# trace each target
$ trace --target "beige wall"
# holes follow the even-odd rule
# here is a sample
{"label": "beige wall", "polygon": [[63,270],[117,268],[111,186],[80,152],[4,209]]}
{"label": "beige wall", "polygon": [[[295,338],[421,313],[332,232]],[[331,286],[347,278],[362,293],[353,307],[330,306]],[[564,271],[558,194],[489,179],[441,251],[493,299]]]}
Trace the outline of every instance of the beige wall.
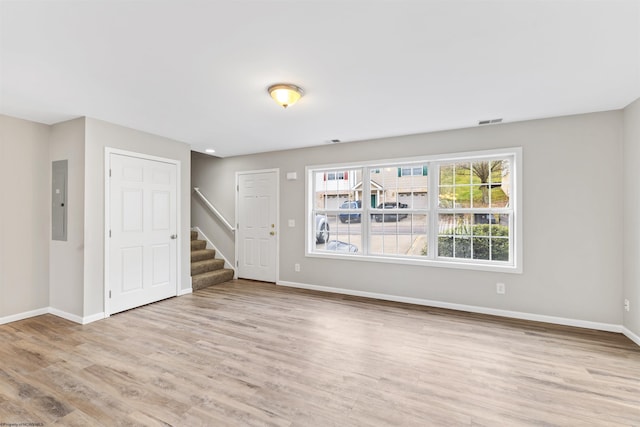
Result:
{"label": "beige wall", "polygon": [[50,169],[48,139],[49,135],[49,126],[0,115],[0,196],[0,319],[27,312],[46,308],[49,304],[49,205]]}
{"label": "beige wall", "polygon": [[[218,209],[231,221],[235,216],[235,172],[280,167],[280,280],[343,289],[353,292],[367,292],[540,315],[617,325],[622,324],[622,214],[615,208],[623,203],[621,186],[615,184],[621,180],[623,111],[599,113],[351,143],[220,159],[194,154],[192,162],[192,184],[200,187]],[[312,258],[304,257],[305,189],[304,171],[306,165],[394,158],[499,148],[523,146],[524,274],[514,274],[430,267]],[[234,258],[233,235],[224,231],[195,197],[192,202],[192,225],[201,227],[230,260]],[[495,282],[505,282],[507,291],[505,295],[496,295]],[[297,172],[298,181],[286,181],[286,172]],[[296,228],[287,227],[287,219],[295,219]],[[294,272],[294,263],[301,264],[301,273]],[[606,180],[600,172],[606,170]]]}
{"label": "beige wall", "polygon": [[50,306],[55,309],[79,317],[83,317],[84,275],[84,216],[85,134],[85,118],[78,118],[51,126],[50,143],[50,161],[68,160],[67,219],[67,241],[50,240],[50,252],[49,256],[50,272]]}
{"label": "beige wall", "polygon": [[624,282],[623,297],[630,301],[630,312],[624,312],[624,326],[640,338],[640,166],[640,98],[627,107],[624,111],[624,226],[625,233],[624,242]]}
{"label": "beige wall", "polygon": [[177,160],[181,162],[180,188],[181,194],[179,205],[181,220],[179,235],[181,239],[181,274],[178,279],[181,289],[188,289],[190,285],[190,241],[189,237],[190,221],[190,149],[189,145],[169,139],[94,119],[86,118],[85,172],[85,209],[84,230],[85,234],[84,285],[84,316],[90,316],[103,312],[104,308],[104,192],[105,148],[108,147]]}

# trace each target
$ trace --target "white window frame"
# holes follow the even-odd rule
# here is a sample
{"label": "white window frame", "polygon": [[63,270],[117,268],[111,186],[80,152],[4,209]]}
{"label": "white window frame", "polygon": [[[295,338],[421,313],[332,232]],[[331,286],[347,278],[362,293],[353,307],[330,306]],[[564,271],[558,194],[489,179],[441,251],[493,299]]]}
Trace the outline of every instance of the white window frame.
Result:
{"label": "white window frame", "polygon": [[[521,274],[523,269],[522,202],[522,147],[424,156],[408,158],[379,160],[362,162],[320,165],[310,165],[305,168],[306,186],[306,233],[305,256],[310,257],[415,265],[513,273]],[[428,165],[428,188],[429,206],[426,210],[428,214],[428,239],[429,255],[422,257],[407,257],[387,255],[372,255],[367,253],[371,216],[376,210],[370,208],[369,203],[362,203],[362,238],[363,252],[354,253],[338,253],[315,250],[314,220],[314,180],[313,175],[319,171],[340,169],[347,170],[363,168],[363,200],[367,200],[370,190],[370,170],[375,169],[382,165],[386,167],[396,165],[400,167],[409,163],[423,163]],[[509,262],[454,258],[442,258],[435,255],[438,242],[438,213],[454,213],[440,211],[438,205],[438,191],[439,165],[446,162],[475,161],[486,159],[493,159],[497,157],[510,157],[511,191],[509,202],[510,224],[509,247],[510,253]],[[384,213],[395,213],[394,209]],[[465,212],[473,214],[474,209]],[[411,213],[414,209],[407,211],[401,211]]]}

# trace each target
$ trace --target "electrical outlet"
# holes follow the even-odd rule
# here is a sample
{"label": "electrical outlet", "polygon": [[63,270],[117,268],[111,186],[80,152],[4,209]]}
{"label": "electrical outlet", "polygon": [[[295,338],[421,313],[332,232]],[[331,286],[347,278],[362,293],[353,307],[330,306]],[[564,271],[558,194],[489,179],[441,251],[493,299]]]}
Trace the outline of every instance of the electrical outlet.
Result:
{"label": "electrical outlet", "polygon": [[296,263],[295,265],[294,263],[294,271],[296,272],[300,272],[300,264]]}
{"label": "electrical outlet", "polygon": [[625,299],[624,302],[624,307],[625,311],[629,312],[630,310],[630,301],[627,299]]}
{"label": "electrical outlet", "polygon": [[505,284],[503,283],[496,283],[496,290],[497,294],[505,294],[506,290],[505,288]]}

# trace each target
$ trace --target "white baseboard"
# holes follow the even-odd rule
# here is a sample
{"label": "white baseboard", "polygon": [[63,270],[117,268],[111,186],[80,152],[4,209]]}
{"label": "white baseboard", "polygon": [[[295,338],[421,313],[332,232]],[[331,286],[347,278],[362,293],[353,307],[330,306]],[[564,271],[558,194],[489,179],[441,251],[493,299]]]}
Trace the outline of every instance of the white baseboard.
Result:
{"label": "white baseboard", "polygon": [[329,287],[284,281],[278,281],[276,285],[342,294],[413,304],[468,312],[492,315],[510,318],[535,321],[568,326],[572,326],[596,330],[600,330],[610,332],[623,333],[624,328],[620,325],[565,318],[559,317],[520,312],[467,305],[415,298],[368,292],[339,288]]}
{"label": "white baseboard", "polygon": [[92,315],[83,317],[81,322],[80,323],[84,325],[96,321],[105,319],[107,317],[104,312],[100,312]]}
{"label": "white baseboard", "polygon": [[212,242],[197,225],[191,228],[193,231],[197,231],[207,243],[207,247],[213,248],[216,252],[216,258],[220,257],[220,259],[223,259],[225,263],[225,268],[232,269],[234,272],[234,279],[237,279],[237,269],[233,265],[224,255]]}
{"label": "white baseboard", "polygon": [[83,317],[73,314],[51,307],[47,307],[0,318],[0,325],[46,314],[51,314],[64,319],[80,324],[84,325],[95,321],[104,319],[105,317],[104,313],[99,313],[89,316]]}
{"label": "white baseboard", "polygon": [[42,308],[12,315],[3,317],[0,317],[0,325],[21,320],[49,313],[49,308]]}
{"label": "white baseboard", "polygon": [[51,307],[48,308],[48,313],[79,324],[85,325],[99,320],[104,320],[105,316],[104,312],[97,313],[92,315],[83,317],[73,314]]}
{"label": "white baseboard", "polygon": [[[82,317],[77,315],[66,312],[52,307],[48,307],[48,313],[76,323],[83,324],[84,324],[83,319]],[[103,315],[102,318],[104,317]]]}
{"label": "white baseboard", "polygon": [[639,346],[640,346],[640,336],[639,336],[635,334],[627,328],[626,327],[622,327],[622,333]]}
{"label": "white baseboard", "polygon": [[184,289],[179,290],[178,295],[179,296],[187,295],[192,293],[192,287],[188,287],[190,288]]}

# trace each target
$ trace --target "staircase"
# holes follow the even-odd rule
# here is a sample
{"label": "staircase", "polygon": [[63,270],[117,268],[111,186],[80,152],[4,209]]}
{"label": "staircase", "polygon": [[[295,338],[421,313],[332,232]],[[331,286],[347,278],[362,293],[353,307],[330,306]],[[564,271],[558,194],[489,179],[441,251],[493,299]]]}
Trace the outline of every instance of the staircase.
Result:
{"label": "staircase", "polygon": [[213,285],[219,284],[233,279],[235,272],[231,269],[224,268],[224,260],[215,258],[216,251],[212,249],[206,249],[206,240],[198,240],[198,235],[197,231],[191,231],[191,264],[192,290],[195,291]]}

